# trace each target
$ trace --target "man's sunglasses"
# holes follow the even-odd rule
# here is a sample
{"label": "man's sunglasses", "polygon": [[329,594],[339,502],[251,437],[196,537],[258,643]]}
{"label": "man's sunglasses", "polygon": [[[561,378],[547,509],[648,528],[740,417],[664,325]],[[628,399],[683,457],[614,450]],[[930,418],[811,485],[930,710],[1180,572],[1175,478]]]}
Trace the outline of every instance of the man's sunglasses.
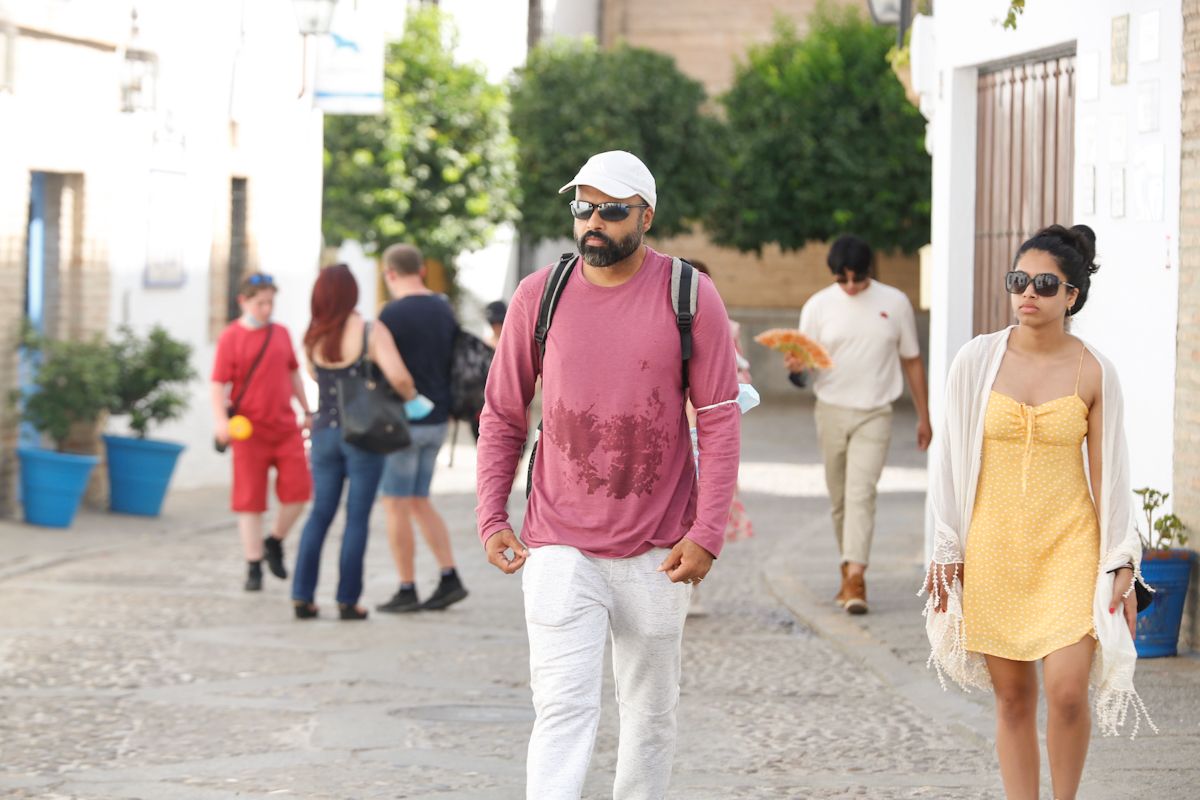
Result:
{"label": "man's sunglasses", "polygon": [[247,283],[252,286],[274,286],[273,276],[262,273],[257,273],[247,277]]}
{"label": "man's sunglasses", "polygon": [[594,211],[598,211],[601,219],[610,222],[622,221],[628,217],[632,208],[649,208],[647,203],[635,204],[616,202],[605,202],[597,204],[579,200],[572,200],[569,205],[574,218],[580,220],[589,220]]}
{"label": "man's sunglasses", "polygon": [[855,284],[866,283],[869,279],[869,274],[858,274],[850,272],[842,272],[837,275],[836,280],[837,284]]}
{"label": "man's sunglasses", "polygon": [[1052,273],[1042,273],[1032,277],[1024,271],[1014,270],[1005,274],[1005,286],[1007,291],[1012,294],[1022,294],[1032,281],[1035,292],[1040,297],[1052,297],[1058,294],[1060,284],[1069,288],[1077,288],[1073,284],[1063,281]]}

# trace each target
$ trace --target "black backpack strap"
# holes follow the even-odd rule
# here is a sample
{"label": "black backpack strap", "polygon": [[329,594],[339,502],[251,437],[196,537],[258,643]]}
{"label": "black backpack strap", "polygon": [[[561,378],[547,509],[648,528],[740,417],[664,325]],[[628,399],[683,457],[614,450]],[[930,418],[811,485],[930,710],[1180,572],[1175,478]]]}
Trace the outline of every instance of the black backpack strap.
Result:
{"label": "black backpack strap", "polygon": [[[535,340],[538,348],[537,373],[541,373],[547,338],[552,318],[564,288],[571,275],[577,256],[572,253],[564,253],[548,277],[539,306],[535,334]],[[539,422],[527,469],[526,499],[530,496],[532,488],[533,471],[542,432],[542,421]]]}
{"label": "black backpack strap", "polygon": [[692,354],[692,326],[697,306],[698,287],[699,281],[694,267],[687,261],[677,257],[672,259],[671,294],[671,302],[680,336],[682,367],[682,387],[685,392],[689,386],[688,364]]}
{"label": "black backpack strap", "polygon": [[545,351],[545,347],[552,318],[564,288],[572,272],[577,256],[572,253],[564,253],[552,271],[545,285],[539,307],[535,333],[535,339],[538,349],[537,373],[541,373],[541,366]]}

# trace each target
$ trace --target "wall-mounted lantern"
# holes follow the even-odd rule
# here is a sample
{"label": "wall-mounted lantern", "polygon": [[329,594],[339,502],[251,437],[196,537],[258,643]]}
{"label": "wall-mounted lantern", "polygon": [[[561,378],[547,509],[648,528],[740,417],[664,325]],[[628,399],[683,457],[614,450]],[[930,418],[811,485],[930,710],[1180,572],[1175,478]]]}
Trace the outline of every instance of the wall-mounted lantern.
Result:
{"label": "wall-mounted lantern", "polygon": [[328,34],[331,28],[333,15],[337,0],[293,0],[293,7],[300,33],[304,36],[321,35]]}
{"label": "wall-mounted lantern", "polygon": [[159,65],[157,54],[141,46],[137,21],[137,12],[134,8],[131,17],[131,31],[129,40],[124,52],[121,81],[122,112],[152,111],[156,109]]}
{"label": "wall-mounted lantern", "polygon": [[302,61],[302,77],[298,99],[303,98],[307,90],[309,71],[308,42],[310,37],[327,35],[331,30],[334,11],[337,0],[292,0],[299,32],[303,38]]}
{"label": "wall-mounted lantern", "polygon": [[905,33],[912,19],[912,5],[911,0],[868,0],[869,9],[874,22],[879,25],[897,25],[897,46],[903,49]]}

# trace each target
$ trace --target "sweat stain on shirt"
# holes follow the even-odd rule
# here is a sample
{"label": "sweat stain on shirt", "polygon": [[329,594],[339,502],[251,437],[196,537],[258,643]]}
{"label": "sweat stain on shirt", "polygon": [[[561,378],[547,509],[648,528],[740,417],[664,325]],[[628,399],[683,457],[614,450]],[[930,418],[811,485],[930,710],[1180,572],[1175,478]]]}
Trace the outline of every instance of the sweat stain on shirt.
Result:
{"label": "sweat stain on shirt", "polygon": [[569,409],[560,398],[546,419],[548,425],[545,431],[548,439],[565,454],[574,469],[571,479],[592,495],[604,487],[606,496],[620,500],[632,495],[652,495],[664,453],[671,445],[670,431],[664,427],[665,407],[658,390],[654,389],[646,401],[645,406],[601,420],[590,408],[582,410]]}

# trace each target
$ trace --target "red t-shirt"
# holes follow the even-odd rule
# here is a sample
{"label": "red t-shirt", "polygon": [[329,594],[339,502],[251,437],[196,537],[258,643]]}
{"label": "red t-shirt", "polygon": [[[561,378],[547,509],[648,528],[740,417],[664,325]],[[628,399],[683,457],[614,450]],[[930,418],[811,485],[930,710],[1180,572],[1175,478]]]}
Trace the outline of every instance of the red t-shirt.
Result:
{"label": "red t-shirt", "polygon": [[[251,420],[254,437],[277,441],[299,431],[296,414],[291,404],[292,392],[292,374],[299,367],[287,328],[275,322],[254,331],[235,321],[228,325],[219,338],[211,380],[218,383],[231,383],[230,404],[236,399],[246,386],[236,412]],[[269,343],[247,386],[245,379],[263,344],[269,327],[274,329]]]}

